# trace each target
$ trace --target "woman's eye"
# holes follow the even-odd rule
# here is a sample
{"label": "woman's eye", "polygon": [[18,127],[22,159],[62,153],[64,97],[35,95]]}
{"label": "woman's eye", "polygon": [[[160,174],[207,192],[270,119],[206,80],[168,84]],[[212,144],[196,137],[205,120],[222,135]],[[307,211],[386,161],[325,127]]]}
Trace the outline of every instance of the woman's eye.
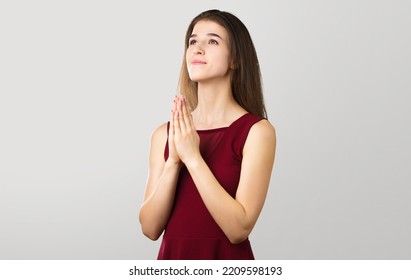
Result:
{"label": "woman's eye", "polygon": [[193,45],[197,43],[197,41],[195,40],[191,40],[190,42],[189,40],[189,45]]}
{"label": "woman's eye", "polygon": [[209,44],[213,44],[218,45],[218,41],[211,39],[209,42]]}

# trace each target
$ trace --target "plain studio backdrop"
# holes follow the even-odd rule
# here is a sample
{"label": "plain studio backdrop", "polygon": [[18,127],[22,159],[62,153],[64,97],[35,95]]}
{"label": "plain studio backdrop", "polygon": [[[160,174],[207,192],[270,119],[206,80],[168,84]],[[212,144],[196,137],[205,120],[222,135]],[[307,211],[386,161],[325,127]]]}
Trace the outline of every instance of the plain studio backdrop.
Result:
{"label": "plain studio backdrop", "polygon": [[411,259],[411,253],[411,150],[410,115],[411,65],[410,1],[327,1],[203,1],[81,1],[1,1],[0,6],[0,259],[155,259],[160,243],[151,241],[142,235],[138,219],[138,210],[143,198],[148,167],[149,142],[152,130],[168,120],[182,60],[185,31],[192,18],[202,11],[214,8],[232,12],[246,24],[253,38],[260,62],[269,119],[276,128],[278,139],[276,161],[265,206],[250,238],[257,259]]}

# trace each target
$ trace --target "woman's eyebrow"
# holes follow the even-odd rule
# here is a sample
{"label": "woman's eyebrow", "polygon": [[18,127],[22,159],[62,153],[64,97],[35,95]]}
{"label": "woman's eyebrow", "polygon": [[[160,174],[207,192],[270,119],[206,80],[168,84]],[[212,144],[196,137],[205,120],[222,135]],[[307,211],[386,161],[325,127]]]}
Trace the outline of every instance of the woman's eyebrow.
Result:
{"label": "woman's eyebrow", "polygon": [[[207,33],[206,35],[210,37],[217,37],[221,39],[222,41],[223,39],[218,34],[214,33]],[[190,38],[197,37],[199,36],[196,34],[191,34]]]}

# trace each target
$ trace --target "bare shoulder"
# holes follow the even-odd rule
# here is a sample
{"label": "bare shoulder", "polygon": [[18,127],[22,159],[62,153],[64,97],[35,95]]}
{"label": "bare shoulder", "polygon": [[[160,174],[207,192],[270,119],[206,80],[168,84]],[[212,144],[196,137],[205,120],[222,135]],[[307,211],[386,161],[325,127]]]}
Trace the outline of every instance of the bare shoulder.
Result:
{"label": "bare shoulder", "polygon": [[264,119],[263,119],[252,126],[249,133],[249,137],[251,137],[251,139],[269,141],[275,141],[276,139],[276,132],[274,127],[268,120]]}
{"label": "bare shoulder", "polygon": [[249,132],[244,148],[244,152],[249,149],[254,151],[263,149],[264,150],[270,150],[273,152],[275,151],[276,141],[276,131],[273,125],[267,120],[263,119],[252,126]]}
{"label": "bare shoulder", "polygon": [[165,123],[159,126],[152,132],[151,139],[152,144],[158,143],[159,142],[163,142],[167,140],[167,123]]}
{"label": "bare shoulder", "polygon": [[150,162],[152,167],[155,165],[160,164],[160,168],[164,160],[164,151],[167,140],[167,123],[165,123],[156,128],[152,133],[151,137],[150,148]]}
{"label": "bare shoulder", "polygon": [[[276,132],[274,127],[270,122],[265,119],[263,119],[252,126],[249,132],[243,149],[242,171],[242,177],[241,182],[247,186],[264,186],[268,187],[269,178],[270,178],[274,162],[276,150]],[[258,173],[259,174],[258,178],[254,175]],[[261,190],[266,188],[255,188]]]}

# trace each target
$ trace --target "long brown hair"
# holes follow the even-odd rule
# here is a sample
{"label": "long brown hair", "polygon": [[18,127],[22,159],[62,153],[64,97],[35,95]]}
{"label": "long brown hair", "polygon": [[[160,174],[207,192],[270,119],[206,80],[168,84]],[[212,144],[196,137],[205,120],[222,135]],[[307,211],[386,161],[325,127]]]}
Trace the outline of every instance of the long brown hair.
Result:
{"label": "long brown hair", "polygon": [[210,20],[220,25],[225,28],[229,36],[231,59],[235,64],[231,80],[231,87],[234,98],[239,105],[249,112],[265,118],[267,117],[264,102],[262,90],[261,76],[259,64],[255,48],[250,35],[246,27],[237,17],[230,13],[217,10],[208,10],[195,17],[191,22],[187,30],[185,38],[185,48],[182,66],[179,81],[179,92],[187,97],[189,103],[192,108],[196,108],[198,102],[197,89],[197,82],[194,82],[190,79],[185,59],[187,50],[189,46],[189,40],[195,25],[202,20]]}

